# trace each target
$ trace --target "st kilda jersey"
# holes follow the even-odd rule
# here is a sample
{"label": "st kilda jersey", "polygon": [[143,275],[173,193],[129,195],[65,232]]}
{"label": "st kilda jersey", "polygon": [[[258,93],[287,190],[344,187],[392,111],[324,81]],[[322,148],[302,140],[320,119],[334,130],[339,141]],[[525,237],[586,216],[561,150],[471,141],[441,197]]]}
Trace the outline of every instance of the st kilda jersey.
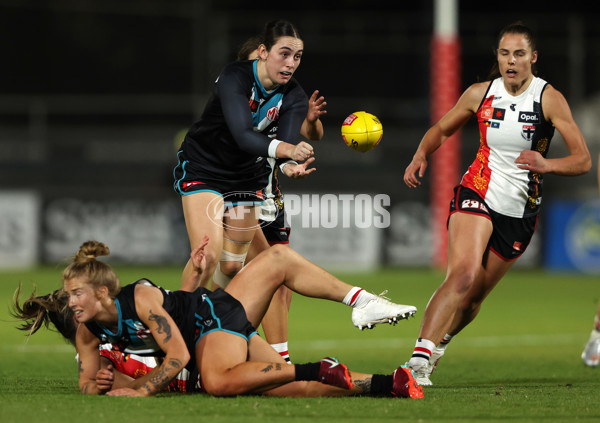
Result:
{"label": "st kilda jersey", "polygon": [[538,214],[542,201],[542,175],[537,173],[518,168],[515,161],[522,151],[527,149],[538,151],[542,156],[546,157],[554,131],[552,124],[545,119],[541,103],[541,98],[547,82],[535,76],[526,91],[515,97],[506,91],[502,77],[492,81],[476,114],[480,133],[480,146],[475,159],[463,177],[461,184],[478,192],[490,208],[503,215],[520,218]]}
{"label": "st kilda jersey", "polygon": [[267,161],[269,144],[274,139],[296,144],[299,139],[300,129],[308,110],[308,100],[304,91],[295,78],[269,92],[263,87],[257,75],[257,60],[232,62],[224,68],[215,83],[212,94],[199,120],[189,130],[181,147],[189,163],[187,166],[197,167],[201,170],[231,180],[244,180],[249,175],[265,175],[272,170]]}

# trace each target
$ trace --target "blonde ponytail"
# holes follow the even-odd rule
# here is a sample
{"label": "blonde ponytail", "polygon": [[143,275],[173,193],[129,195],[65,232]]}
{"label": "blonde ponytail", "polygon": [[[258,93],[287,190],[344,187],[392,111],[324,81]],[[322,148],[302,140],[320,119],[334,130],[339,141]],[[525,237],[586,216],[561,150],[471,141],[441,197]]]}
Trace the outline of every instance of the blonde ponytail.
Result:
{"label": "blonde ponytail", "polygon": [[109,265],[96,259],[102,256],[107,256],[111,253],[107,245],[101,242],[91,240],[83,243],[73,258],[72,262],[63,272],[63,283],[67,280],[81,277],[86,278],[88,283],[95,289],[105,286],[108,288],[109,294],[113,299],[120,291],[120,281],[117,275]]}

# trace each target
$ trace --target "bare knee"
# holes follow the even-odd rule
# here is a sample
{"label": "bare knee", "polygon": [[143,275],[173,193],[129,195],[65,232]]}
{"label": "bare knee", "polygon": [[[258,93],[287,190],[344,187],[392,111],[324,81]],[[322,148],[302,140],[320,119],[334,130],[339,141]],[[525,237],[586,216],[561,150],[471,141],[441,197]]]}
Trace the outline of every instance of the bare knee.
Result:
{"label": "bare knee", "polygon": [[294,253],[292,249],[288,246],[284,244],[275,244],[261,254],[265,260],[270,260],[268,261],[274,265],[282,266],[285,268],[292,263],[294,257]]}
{"label": "bare knee", "polygon": [[267,251],[268,254],[274,257],[285,257],[289,254],[290,250],[291,249],[287,246],[283,244],[274,244],[274,245],[270,247]]}
{"label": "bare knee", "polygon": [[261,260],[269,263],[269,268],[273,271],[286,271],[293,262],[293,250],[287,246],[283,244],[275,244],[257,256],[257,260],[259,257]]}
{"label": "bare knee", "polygon": [[225,374],[215,375],[205,377],[205,375],[202,376],[202,387],[205,392],[211,395],[220,397],[240,395],[245,393],[245,391],[230,381],[231,377],[230,379],[228,376],[226,371]]}
{"label": "bare knee", "polygon": [[477,269],[470,266],[459,266],[450,270],[449,269],[444,285],[455,293],[462,296],[466,295],[472,287],[475,281],[477,274]]}
{"label": "bare knee", "polygon": [[267,261],[273,265],[285,264],[289,258],[289,256],[291,249],[285,245],[279,244],[275,244],[267,249],[260,252],[252,261]]}

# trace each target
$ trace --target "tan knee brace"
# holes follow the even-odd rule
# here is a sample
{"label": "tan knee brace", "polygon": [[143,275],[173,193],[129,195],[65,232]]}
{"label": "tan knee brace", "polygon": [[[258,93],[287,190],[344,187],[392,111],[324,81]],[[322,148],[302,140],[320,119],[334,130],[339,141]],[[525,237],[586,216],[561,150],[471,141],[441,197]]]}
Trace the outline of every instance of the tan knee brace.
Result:
{"label": "tan knee brace", "polygon": [[244,263],[250,246],[250,241],[235,241],[224,238],[223,243],[223,248],[221,254],[220,261],[213,276],[213,282],[224,289],[228,285],[232,278],[222,272],[220,266],[220,262],[237,262]]}

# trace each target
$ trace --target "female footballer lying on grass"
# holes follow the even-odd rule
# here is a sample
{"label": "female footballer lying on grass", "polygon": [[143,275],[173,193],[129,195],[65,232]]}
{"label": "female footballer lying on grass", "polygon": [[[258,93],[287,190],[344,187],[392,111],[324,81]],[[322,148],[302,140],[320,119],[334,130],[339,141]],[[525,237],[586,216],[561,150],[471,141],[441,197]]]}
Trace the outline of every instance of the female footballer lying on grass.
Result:
{"label": "female footballer lying on grass", "polygon": [[[42,296],[36,296],[36,290],[20,305],[21,286],[15,293],[15,302],[11,314],[24,322],[18,329],[27,331],[29,337],[44,326],[49,329],[51,323],[65,340],[75,346],[75,339],[79,323],[75,319],[73,311],[68,307],[69,297],[62,288]],[[100,345],[99,349],[101,370],[105,369],[112,373],[109,389],[128,386],[132,381],[148,373],[160,363],[160,357],[154,356],[140,356],[136,354],[123,353],[108,343]],[[198,375],[184,370],[178,374],[166,389],[170,392],[191,392],[200,388]]]}
{"label": "female footballer lying on grass", "polygon": [[[203,391],[216,396],[228,396],[242,394],[262,394],[284,396],[382,395],[414,398],[422,397],[422,390],[415,382],[410,371],[401,366],[391,375],[371,375],[348,371],[346,366],[329,357],[314,363],[290,365],[257,334],[254,328],[258,326],[274,293],[282,284],[302,295],[342,302],[353,307],[352,320],[357,327],[405,319],[417,311],[413,306],[398,305],[343,282],[288,248],[273,247],[259,255],[232,280],[225,290],[210,291],[202,287],[193,292],[163,290],[145,278],[122,287],[118,277],[110,266],[95,258],[109,254],[109,248],[100,242],[88,241],[82,245],[72,262],[63,272],[63,289],[68,297],[68,306],[79,323],[75,337],[75,345],[79,358],[79,386],[82,393],[122,396],[149,396],[165,390],[181,371],[200,372]],[[147,374],[123,386],[114,385],[115,378],[113,369],[101,369],[99,346],[110,342],[120,352],[162,357],[161,363]],[[202,245],[191,252],[194,269],[190,277],[198,277],[205,267],[204,249],[209,241],[207,236]]]}

